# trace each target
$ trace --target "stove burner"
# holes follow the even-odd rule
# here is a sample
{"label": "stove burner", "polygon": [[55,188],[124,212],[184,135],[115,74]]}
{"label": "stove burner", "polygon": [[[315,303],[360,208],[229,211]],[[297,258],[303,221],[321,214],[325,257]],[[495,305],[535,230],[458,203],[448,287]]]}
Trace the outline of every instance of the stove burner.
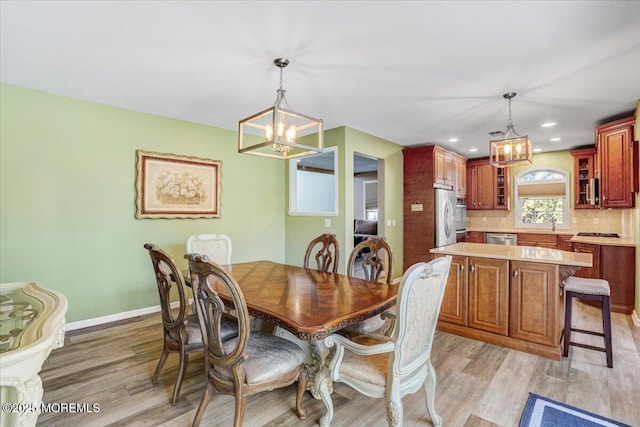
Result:
{"label": "stove burner", "polygon": [[589,232],[580,232],[576,234],[578,235],[576,236],[585,237],[596,237],[615,238],[619,238],[620,236],[616,233],[609,233]]}

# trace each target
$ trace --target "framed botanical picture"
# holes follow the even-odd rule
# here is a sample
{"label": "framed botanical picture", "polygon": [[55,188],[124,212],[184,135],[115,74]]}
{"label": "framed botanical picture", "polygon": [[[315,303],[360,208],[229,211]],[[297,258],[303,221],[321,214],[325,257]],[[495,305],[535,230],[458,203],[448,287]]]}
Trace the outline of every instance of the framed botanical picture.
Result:
{"label": "framed botanical picture", "polygon": [[137,150],[136,203],[136,218],[220,218],[220,192],[221,161]]}

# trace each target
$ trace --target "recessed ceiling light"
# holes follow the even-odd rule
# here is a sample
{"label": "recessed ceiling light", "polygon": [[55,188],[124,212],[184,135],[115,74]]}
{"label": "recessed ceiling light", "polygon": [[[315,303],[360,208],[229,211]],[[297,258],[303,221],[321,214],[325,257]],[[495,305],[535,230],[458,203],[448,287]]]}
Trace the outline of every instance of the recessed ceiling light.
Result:
{"label": "recessed ceiling light", "polygon": [[553,137],[555,138],[551,138],[550,141],[552,142],[556,142],[561,140],[561,138],[559,137]]}
{"label": "recessed ceiling light", "polygon": [[458,138],[453,137],[448,140],[450,142],[457,142],[458,140]]}
{"label": "recessed ceiling light", "polygon": [[533,149],[533,152],[540,152],[543,150],[540,148],[537,148]]}
{"label": "recessed ceiling light", "polygon": [[469,152],[476,152],[479,150],[476,148],[471,148],[470,147]]}
{"label": "recessed ceiling light", "polygon": [[547,122],[542,124],[541,123],[541,127],[551,127],[556,125],[558,123],[554,122]]}

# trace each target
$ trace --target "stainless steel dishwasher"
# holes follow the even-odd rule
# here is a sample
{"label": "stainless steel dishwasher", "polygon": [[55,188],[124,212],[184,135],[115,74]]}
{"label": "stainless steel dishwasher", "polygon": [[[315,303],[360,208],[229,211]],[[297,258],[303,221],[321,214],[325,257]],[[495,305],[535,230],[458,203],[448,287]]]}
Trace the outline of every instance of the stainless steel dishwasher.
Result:
{"label": "stainless steel dishwasher", "polygon": [[509,233],[486,233],[486,243],[489,244],[512,245],[517,245],[517,234]]}

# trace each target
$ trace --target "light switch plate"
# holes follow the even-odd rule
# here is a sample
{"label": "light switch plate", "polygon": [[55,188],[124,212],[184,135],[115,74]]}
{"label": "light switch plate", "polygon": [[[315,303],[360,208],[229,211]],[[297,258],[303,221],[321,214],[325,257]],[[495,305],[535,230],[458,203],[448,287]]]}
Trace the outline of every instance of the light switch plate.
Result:
{"label": "light switch plate", "polygon": [[329,227],[331,227],[331,219],[325,219],[324,222],[324,226],[328,228]]}

